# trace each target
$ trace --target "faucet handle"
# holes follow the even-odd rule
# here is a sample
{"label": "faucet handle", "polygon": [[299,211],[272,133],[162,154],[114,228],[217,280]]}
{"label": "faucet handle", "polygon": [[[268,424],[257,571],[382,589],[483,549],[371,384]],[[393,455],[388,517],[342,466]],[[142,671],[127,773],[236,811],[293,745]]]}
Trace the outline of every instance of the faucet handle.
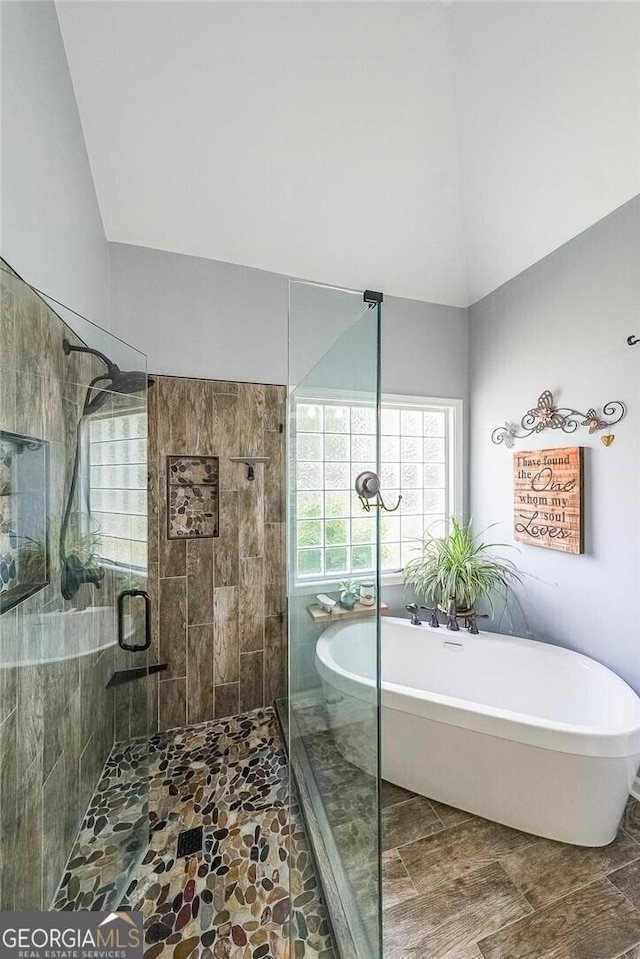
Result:
{"label": "faucet handle", "polygon": [[430,622],[429,624],[431,628],[439,628],[440,624],[438,616],[438,607],[436,606],[432,607],[424,606],[419,607],[426,611],[431,612]]}
{"label": "faucet handle", "polygon": [[481,619],[490,619],[489,614],[485,613],[479,613],[473,612],[469,619],[468,626],[468,631],[473,635],[477,635],[479,632],[477,620]]}
{"label": "faucet handle", "polygon": [[411,623],[413,625],[421,625],[421,621],[418,614],[418,607],[416,603],[412,603],[405,606],[406,610],[412,614]]}
{"label": "faucet handle", "polygon": [[459,627],[457,619],[458,613],[456,601],[454,597],[451,597],[447,605],[447,629],[454,631],[459,631]]}

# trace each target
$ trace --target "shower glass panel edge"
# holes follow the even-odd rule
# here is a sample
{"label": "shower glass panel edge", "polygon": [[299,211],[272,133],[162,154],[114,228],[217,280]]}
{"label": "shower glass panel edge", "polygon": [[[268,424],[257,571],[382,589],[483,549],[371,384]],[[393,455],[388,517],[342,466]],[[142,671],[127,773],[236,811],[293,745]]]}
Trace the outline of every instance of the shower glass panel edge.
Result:
{"label": "shower glass panel edge", "polygon": [[[381,304],[364,302],[363,294],[291,280],[289,287],[289,365],[287,543],[289,662],[288,744],[292,782],[292,823],[304,819],[323,890],[338,956],[342,959],[381,959],[380,744],[379,510],[364,511],[354,489],[356,476],[365,469],[379,472],[380,338]],[[324,618],[315,607],[317,594],[325,593],[337,601],[344,578],[376,584],[376,605],[346,614],[340,607]],[[356,689],[343,686],[327,664],[338,650],[346,626],[360,646],[363,674],[370,680]],[[292,956],[298,955],[293,942],[300,937],[295,910],[296,879],[294,855],[291,859],[292,913]]]}

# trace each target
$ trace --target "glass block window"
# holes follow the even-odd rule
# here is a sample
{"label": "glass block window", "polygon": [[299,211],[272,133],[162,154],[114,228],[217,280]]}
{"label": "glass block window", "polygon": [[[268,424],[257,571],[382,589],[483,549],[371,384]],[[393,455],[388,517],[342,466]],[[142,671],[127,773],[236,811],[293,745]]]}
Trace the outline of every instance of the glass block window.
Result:
{"label": "glass block window", "polygon": [[[376,419],[374,406],[305,398],[296,400],[295,463],[295,515],[297,574],[298,581],[362,576],[375,570],[375,514],[365,512],[353,488],[356,475],[376,466]],[[381,414],[381,488],[386,503],[392,507],[402,494],[401,507],[394,513],[381,512],[381,572],[397,574],[414,555],[427,528],[433,535],[442,535],[455,508],[454,438],[455,406],[424,401],[402,402],[384,399]]]}
{"label": "glass block window", "polygon": [[132,412],[115,412],[101,416],[93,415],[88,422],[88,466],[87,499],[91,526],[99,531],[100,557],[105,563],[129,569],[146,570],[147,564],[147,425],[146,410]]}

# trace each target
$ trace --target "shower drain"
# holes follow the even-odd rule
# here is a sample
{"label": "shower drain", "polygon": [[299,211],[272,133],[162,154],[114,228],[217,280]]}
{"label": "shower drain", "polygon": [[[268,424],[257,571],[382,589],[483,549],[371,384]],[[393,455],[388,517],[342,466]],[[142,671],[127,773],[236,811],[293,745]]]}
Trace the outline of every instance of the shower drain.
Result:
{"label": "shower drain", "polygon": [[177,858],[182,858],[196,853],[201,851],[203,847],[203,827],[199,826],[182,832],[178,834],[177,843]]}

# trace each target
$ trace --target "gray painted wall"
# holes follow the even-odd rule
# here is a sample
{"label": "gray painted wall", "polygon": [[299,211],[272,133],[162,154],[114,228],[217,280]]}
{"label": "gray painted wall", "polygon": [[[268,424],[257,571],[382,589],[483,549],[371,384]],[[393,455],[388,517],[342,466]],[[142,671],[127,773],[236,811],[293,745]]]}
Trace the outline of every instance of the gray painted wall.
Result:
{"label": "gray painted wall", "polygon": [[111,246],[112,308],[111,327],[115,333],[147,352],[150,371],[158,374],[280,384],[287,384],[287,279],[280,275],[210,260],[112,242]]}
{"label": "gray painted wall", "polygon": [[[112,313],[111,330],[148,354],[149,370],[161,374],[280,384],[288,382],[287,355],[288,278],[282,275],[211,260],[111,242]],[[467,310],[388,296],[383,307],[383,389],[389,392],[467,398]],[[320,355],[322,337],[317,345],[310,344],[309,355]],[[323,335],[328,350],[335,338],[325,330]]]}
{"label": "gray painted wall", "polygon": [[[469,444],[469,375],[468,310],[393,297],[385,299],[382,329],[382,387],[385,392],[429,397],[458,398],[463,400],[464,464],[463,492],[465,508],[469,500],[467,463]],[[406,616],[405,604],[416,601],[415,593],[400,584],[383,586],[382,598],[390,607],[389,614]]]}
{"label": "gray painted wall", "polygon": [[463,399],[466,411],[469,393],[468,366],[468,310],[395,297],[386,297],[383,308],[382,339],[382,387],[385,392],[412,395]]}
{"label": "gray painted wall", "polygon": [[492,444],[491,431],[506,420],[518,422],[522,414],[533,405],[544,388],[555,392],[558,403],[582,410],[616,399],[628,404],[628,417],[612,430],[617,440],[608,448],[584,429],[572,436],[547,432],[519,443],[518,450],[583,444],[586,449],[586,554],[577,556],[524,545],[513,557],[528,575],[520,596],[532,635],[585,653],[613,668],[640,692],[640,652],[637,607],[640,570],[639,532],[640,454],[640,346],[631,350],[624,341],[630,332],[640,333],[640,198],[636,198],[470,308],[470,371],[471,419],[470,470],[471,512],[477,529],[496,522],[495,539],[512,542],[512,453]]}
{"label": "gray painted wall", "polygon": [[[0,4],[1,81],[0,90],[2,152],[1,159],[2,217],[0,223],[1,255],[28,282],[49,293],[99,324],[109,324],[109,273],[108,250],[86,152],[85,144],[54,3],[19,0]],[[87,327],[68,316],[63,317],[85,339]]]}

